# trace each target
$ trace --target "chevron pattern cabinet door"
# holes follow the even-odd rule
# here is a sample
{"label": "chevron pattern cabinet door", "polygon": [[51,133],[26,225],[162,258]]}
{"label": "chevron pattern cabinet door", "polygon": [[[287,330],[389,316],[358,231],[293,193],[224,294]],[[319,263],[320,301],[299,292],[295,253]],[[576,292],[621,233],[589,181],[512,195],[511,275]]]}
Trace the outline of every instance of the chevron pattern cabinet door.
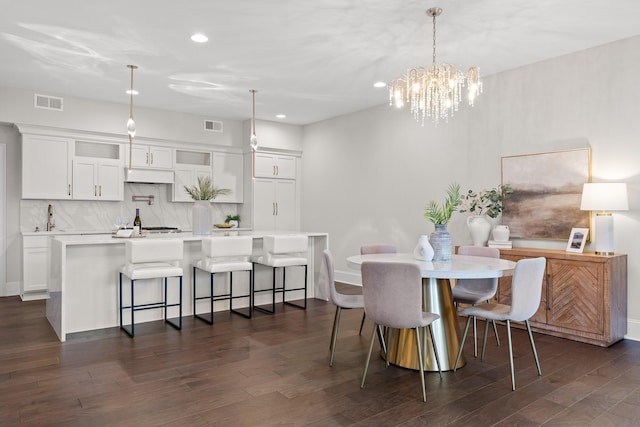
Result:
{"label": "chevron pattern cabinet door", "polygon": [[[602,346],[609,346],[622,339],[627,332],[627,256],[618,254],[607,256],[603,256],[590,253],[569,253],[564,251],[528,248],[501,249],[501,258],[516,261],[524,258],[545,257],[547,262],[540,306],[536,313],[531,319],[531,327],[537,332]],[[505,304],[511,304],[511,277],[503,277],[499,279],[498,302]]]}
{"label": "chevron pattern cabinet door", "polygon": [[548,291],[549,303],[547,318],[547,324],[574,329],[580,331],[602,334],[604,330],[603,311],[603,282],[604,265],[600,263],[569,261],[550,259],[547,264],[547,270],[550,280]]}

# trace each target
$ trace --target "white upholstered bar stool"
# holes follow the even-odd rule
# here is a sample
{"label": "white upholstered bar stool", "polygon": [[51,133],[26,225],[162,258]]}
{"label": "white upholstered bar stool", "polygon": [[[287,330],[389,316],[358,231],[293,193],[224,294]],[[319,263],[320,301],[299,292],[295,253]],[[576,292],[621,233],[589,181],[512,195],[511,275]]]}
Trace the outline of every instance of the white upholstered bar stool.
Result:
{"label": "white upholstered bar stool", "polygon": [[[308,237],[304,235],[269,235],[263,237],[263,253],[253,258],[254,266],[254,275],[256,270],[256,264],[267,266],[272,269],[272,287],[266,289],[256,290],[255,282],[253,292],[255,305],[255,294],[261,292],[271,292],[272,296],[271,309],[253,305],[255,309],[264,312],[273,314],[275,311],[276,293],[282,293],[283,297],[282,299],[283,303],[302,309],[306,309],[307,303],[307,259]],[[286,286],[286,269],[297,266],[304,267],[304,282],[303,286],[288,288]],[[304,291],[304,300],[303,305],[296,304],[286,300],[286,292]],[[282,274],[282,282],[281,286],[276,286],[276,270],[281,268]]]}
{"label": "white upholstered bar stool", "polygon": [[[202,239],[202,258],[195,263],[193,267],[193,316],[210,324],[214,323],[214,301],[229,300],[229,310],[246,318],[251,318],[253,275],[253,266],[251,260],[253,245],[253,239],[249,236],[217,236]],[[248,294],[240,295],[234,295],[233,290],[233,272],[249,272],[249,289]],[[197,289],[197,274],[198,270],[210,273],[209,288],[209,294],[205,296],[198,296]],[[229,282],[228,293],[214,293],[214,275],[228,272]],[[210,314],[208,318],[197,313],[196,302],[204,299],[209,300]],[[234,299],[248,298],[248,312],[244,313],[233,308]]]}
{"label": "white upholstered bar stool", "polygon": [[[134,312],[143,310],[164,309],[164,320],[179,331],[182,326],[182,284],[183,270],[180,264],[183,258],[183,241],[179,239],[133,239],[125,241],[125,253],[126,263],[119,272],[119,298],[120,326],[129,336],[134,337],[135,331]],[[162,301],[149,303],[135,304],[135,288],[141,286],[135,282],[144,279],[163,279],[164,288]],[[177,277],[179,281],[179,302],[168,304],[168,277]],[[130,305],[124,305],[123,296],[123,276],[130,278]],[[168,319],[168,311],[169,307],[178,307],[178,323]],[[131,312],[130,330],[125,327],[123,320],[123,311],[129,309]]]}

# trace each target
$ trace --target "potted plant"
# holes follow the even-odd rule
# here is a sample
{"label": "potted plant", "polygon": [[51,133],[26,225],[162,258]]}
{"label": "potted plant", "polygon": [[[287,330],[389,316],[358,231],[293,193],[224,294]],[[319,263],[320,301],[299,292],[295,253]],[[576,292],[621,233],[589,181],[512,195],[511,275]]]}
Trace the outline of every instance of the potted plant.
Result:
{"label": "potted plant", "polygon": [[512,188],[507,184],[501,185],[496,187],[478,192],[470,190],[462,197],[461,207],[458,211],[462,213],[469,212],[474,215],[467,217],[467,224],[474,246],[484,246],[488,241],[491,230],[491,225],[485,217],[497,218],[503,210],[503,203],[505,195],[513,193]]}
{"label": "potted plant", "polygon": [[197,185],[189,186],[184,185],[184,189],[195,201],[192,212],[192,233],[195,235],[210,235],[212,222],[211,217],[211,206],[210,201],[221,195],[229,194],[231,190],[213,186],[210,177],[204,176],[197,179]]}
{"label": "potted plant", "polygon": [[447,190],[447,196],[443,204],[440,204],[434,200],[430,201],[423,215],[435,225],[435,232],[431,234],[429,242],[432,247],[434,252],[433,261],[450,261],[452,253],[451,237],[446,228],[446,226],[461,202],[460,185],[456,183],[451,183]]}
{"label": "potted plant", "polygon": [[238,215],[227,215],[227,216],[224,222],[229,224],[233,227],[238,227],[239,225],[240,216]]}

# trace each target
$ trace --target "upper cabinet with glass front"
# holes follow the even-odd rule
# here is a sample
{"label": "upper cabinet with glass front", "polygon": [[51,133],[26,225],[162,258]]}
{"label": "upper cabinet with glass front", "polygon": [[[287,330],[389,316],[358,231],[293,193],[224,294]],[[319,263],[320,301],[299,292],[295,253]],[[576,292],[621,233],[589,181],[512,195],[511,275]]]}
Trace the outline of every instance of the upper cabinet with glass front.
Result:
{"label": "upper cabinet with glass front", "polygon": [[176,149],[174,161],[174,181],[171,192],[171,199],[175,202],[180,202],[193,201],[190,195],[184,190],[185,185],[189,187],[198,184],[198,178],[208,177],[210,180],[212,176],[211,156],[211,152],[204,152]]}
{"label": "upper cabinet with glass front", "polygon": [[72,177],[72,194],[74,200],[91,200],[122,201],[124,197],[124,167],[123,145],[116,143],[99,143],[80,141],[75,141],[75,151],[73,159]]}

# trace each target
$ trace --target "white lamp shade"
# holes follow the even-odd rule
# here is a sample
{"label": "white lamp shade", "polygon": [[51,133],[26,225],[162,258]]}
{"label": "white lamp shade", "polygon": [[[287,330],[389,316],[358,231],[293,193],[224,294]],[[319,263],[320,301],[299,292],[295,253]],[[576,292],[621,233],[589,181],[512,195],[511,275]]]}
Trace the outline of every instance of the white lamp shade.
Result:
{"label": "white lamp shade", "polygon": [[628,210],[628,206],[627,187],[626,183],[584,183],[580,210],[603,211],[624,211]]}

